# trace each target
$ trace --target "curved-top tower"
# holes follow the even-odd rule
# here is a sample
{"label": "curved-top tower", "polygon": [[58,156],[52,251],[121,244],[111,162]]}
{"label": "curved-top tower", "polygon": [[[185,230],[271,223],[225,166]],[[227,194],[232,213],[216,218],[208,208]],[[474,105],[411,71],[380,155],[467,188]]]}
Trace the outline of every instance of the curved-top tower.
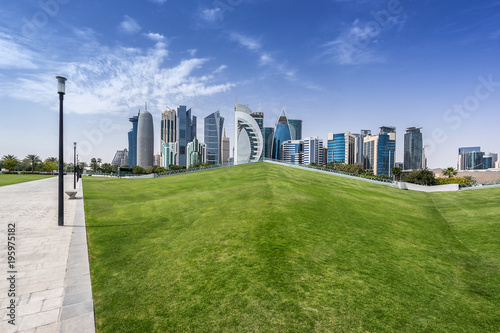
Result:
{"label": "curved-top tower", "polygon": [[263,150],[263,138],[261,130],[256,120],[252,115],[252,111],[245,105],[235,104],[235,129],[234,162],[235,164],[259,161],[262,156]]}
{"label": "curved-top tower", "polygon": [[291,133],[289,124],[284,110],[282,111],[279,118],[275,128],[274,135],[272,150],[272,158],[277,160],[281,160],[281,144],[291,139]]}
{"label": "curved-top tower", "polygon": [[137,139],[137,165],[143,167],[150,166],[154,166],[154,135],[153,122],[152,115],[146,110],[139,114],[138,126]]}

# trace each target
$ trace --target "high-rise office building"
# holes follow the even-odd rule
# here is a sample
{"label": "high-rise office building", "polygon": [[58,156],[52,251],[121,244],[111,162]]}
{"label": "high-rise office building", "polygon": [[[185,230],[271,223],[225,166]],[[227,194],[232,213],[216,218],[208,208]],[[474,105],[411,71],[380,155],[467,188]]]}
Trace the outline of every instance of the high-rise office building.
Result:
{"label": "high-rise office building", "polygon": [[458,154],[459,154],[458,159],[458,170],[474,170],[483,168],[484,160],[483,162],[484,156],[484,152],[481,152],[481,148],[476,146],[477,147],[460,147]]}
{"label": "high-rise office building", "polygon": [[404,170],[417,170],[422,169],[424,165],[423,154],[423,140],[421,131],[421,128],[412,127],[408,127],[404,136]]}
{"label": "high-rise office building", "polygon": [[361,130],[360,134],[355,134],[355,151],[356,149],[355,158],[355,163],[359,163],[362,164],[364,163],[363,156],[363,141],[365,137],[372,134],[370,130]]}
{"label": "high-rise office building", "polygon": [[129,158],[128,151],[126,148],[122,150],[119,150],[116,152],[111,164],[112,165],[118,165],[116,166],[127,165],[129,162]]}
{"label": "high-rise office building", "polygon": [[161,148],[160,157],[160,166],[164,167],[168,169],[170,165],[176,165],[177,163],[177,152],[176,143],[169,143],[162,141],[161,143],[160,150]]}
{"label": "high-rise office building", "polygon": [[290,127],[284,110],[282,110],[279,118],[277,123],[275,127],[273,143],[272,150],[272,158],[277,160],[281,160],[281,144],[286,141],[291,140]]}
{"label": "high-rise office building", "polygon": [[264,113],[259,111],[260,112],[252,112],[251,116],[253,117],[258,125],[260,130],[261,130],[261,133],[263,133],[264,123]]}
{"label": "high-rise office building", "polygon": [[356,135],[349,132],[344,133],[336,133],[338,134],[330,133],[328,135],[328,141],[327,143],[328,147],[327,152],[328,156],[327,159],[327,163],[339,163],[352,164],[356,163]]}
{"label": "high-rise office building", "polygon": [[174,109],[168,110],[168,109],[162,112],[161,123],[161,133],[160,137],[161,141],[168,143],[172,143],[176,141],[176,112]]}
{"label": "high-rise office building", "polygon": [[284,162],[298,164],[303,164],[304,146],[304,142],[301,140],[289,140],[282,143],[282,159]]}
{"label": "high-rise office building", "polygon": [[176,135],[177,161],[177,165],[182,166],[186,166],[187,160],[187,144],[192,141],[196,136],[196,116],[191,117],[191,109],[187,109],[186,106],[179,106],[177,109]]}
{"label": "high-rise office building", "polygon": [[226,135],[225,128],[224,130],[222,140],[222,163],[224,164],[228,163],[230,156],[230,139]]}
{"label": "high-rise office building", "polygon": [[272,159],[272,147],[274,136],[274,128],[270,127],[264,127],[263,137],[264,139],[264,158]]}
{"label": "high-rise office building", "polygon": [[296,119],[288,119],[288,121],[290,128],[291,139],[294,140],[302,140],[302,120]]}
{"label": "high-rise office building", "polygon": [[494,153],[489,153],[484,155],[484,168],[487,169],[491,168],[495,168],[495,165],[498,160],[498,154]]}
{"label": "high-rise office building", "polygon": [[364,169],[373,171],[374,175],[379,175],[384,174],[388,176],[392,176],[392,170],[395,165],[396,137],[396,128],[383,126],[384,127],[380,127],[380,132],[377,136],[368,135],[364,138],[363,151]]}
{"label": "high-rise office building", "polygon": [[146,110],[140,113],[138,122],[137,143],[137,165],[142,167],[153,166],[154,164],[154,135],[153,122],[152,115]]}
{"label": "high-rise office building", "polygon": [[206,160],[207,164],[222,164],[222,134],[224,122],[224,118],[220,116],[220,112],[217,111],[207,116],[204,120],[204,138],[206,146],[207,154],[207,158]]}
{"label": "high-rise office building", "polygon": [[235,129],[234,152],[234,164],[259,161],[262,157],[263,153],[264,143],[261,129],[256,119],[252,116],[253,112],[247,106],[239,104],[235,104]]}
{"label": "high-rise office building", "polygon": [[131,168],[132,167],[137,165],[137,129],[139,116],[140,112],[139,112],[137,116],[132,116],[134,117],[129,118],[129,120],[132,124],[132,128],[128,133],[128,142],[129,146],[128,153],[128,164]]}
{"label": "high-rise office building", "polygon": [[206,163],[206,147],[205,143],[203,143],[199,142],[197,138],[195,137],[192,142],[188,143],[187,146],[187,153],[186,168],[189,168],[196,164],[201,163]]}
{"label": "high-rise office building", "polygon": [[303,164],[308,164],[315,163],[319,165],[323,163],[323,140],[316,137],[310,137],[303,140],[304,148],[303,160]]}

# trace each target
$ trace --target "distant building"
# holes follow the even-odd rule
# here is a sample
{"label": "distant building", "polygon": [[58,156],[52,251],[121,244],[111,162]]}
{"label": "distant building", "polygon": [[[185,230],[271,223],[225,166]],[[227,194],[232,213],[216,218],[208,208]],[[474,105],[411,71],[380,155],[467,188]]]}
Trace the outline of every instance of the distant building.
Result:
{"label": "distant building", "polygon": [[395,165],[395,167],[397,167],[401,169],[402,170],[404,170],[404,163],[402,162],[396,162]]}
{"label": "distant building", "polygon": [[160,154],[155,154],[154,157],[154,166],[160,166],[161,161],[161,157]]}
{"label": "distant building", "polygon": [[222,140],[222,163],[224,164],[228,163],[230,156],[230,141],[229,137],[226,137],[226,133],[224,128],[224,130]]}
{"label": "distant building", "polygon": [[272,158],[276,160],[281,160],[281,146],[283,142],[291,140],[291,136],[290,127],[284,110],[282,110],[278,121],[275,126],[273,143],[272,150]]}
{"label": "distant building", "polygon": [[160,149],[161,149],[160,158],[160,166],[164,167],[168,169],[170,165],[176,165],[177,163],[177,152],[176,143],[167,143],[162,141]]}
{"label": "distant building", "polygon": [[206,164],[222,164],[222,134],[224,122],[224,118],[220,116],[220,112],[217,111],[207,116],[204,120],[204,138],[206,146],[207,153],[207,157]]}
{"label": "distant building", "polygon": [[329,133],[328,136],[327,163],[339,163],[352,164],[356,163],[356,135],[349,132],[344,133]]}
{"label": "distant building", "polygon": [[458,166],[458,171],[465,170],[475,170],[484,169],[484,157],[485,153],[481,151],[481,147],[459,147]]}
{"label": "distant building", "polygon": [[201,163],[206,163],[206,147],[205,143],[203,143],[199,142],[197,138],[194,138],[192,142],[188,143],[187,148],[187,161],[186,168],[189,168],[196,164]]}
{"label": "distant building", "polygon": [[161,117],[160,140],[164,142],[175,142],[176,139],[175,134],[176,124],[177,120],[177,116],[174,109],[170,110],[166,110],[162,112]]}
{"label": "distant building", "polygon": [[192,141],[196,137],[197,127],[197,120],[195,116],[191,117],[191,109],[187,109],[186,106],[179,106],[177,109],[176,135],[177,161],[177,165],[182,166],[187,166],[187,144]]}
{"label": "distant building", "polygon": [[288,121],[290,128],[291,139],[294,140],[302,140],[302,125],[303,121],[298,119],[288,119]]}
{"label": "distant building", "polygon": [[496,169],[500,169],[500,160],[499,160],[495,162],[495,167]]}
{"label": "distant building", "polygon": [[261,132],[262,133],[263,133],[264,123],[264,113],[259,111],[260,112],[252,112],[251,115],[255,120]]}
{"label": "distant building", "polygon": [[129,118],[129,120],[132,124],[132,128],[128,133],[128,142],[129,146],[128,151],[128,164],[131,168],[132,167],[137,165],[137,135],[138,123],[139,115]]}
{"label": "distant building", "polygon": [[355,144],[356,150],[356,154],[355,163],[363,164],[364,163],[363,154],[363,141],[365,137],[372,134],[371,130],[361,130],[359,135],[356,134],[356,140]]}
{"label": "distant building", "polygon": [[319,164],[323,164],[323,140],[316,137],[310,137],[303,140],[304,145],[303,164],[309,164],[314,163]]}
{"label": "distant building", "polygon": [[395,164],[396,138],[396,127],[380,127],[380,132],[377,136],[368,135],[364,138],[363,145],[363,161],[364,159],[363,168],[366,170],[371,170],[376,175],[384,174],[390,177]]}
{"label": "distant building", "polygon": [[282,143],[282,152],[281,154],[283,158],[282,159],[284,162],[298,164],[303,164],[304,144],[303,140],[289,140]]}
{"label": "distant building", "polygon": [[137,139],[137,165],[142,166],[140,167],[153,166],[154,164],[154,135],[153,122],[152,115],[146,110],[139,114],[138,126]]}
{"label": "distant building", "polygon": [[425,164],[423,154],[423,136],[422,138],[421,128],[412,127],[408,127],[404,136],[404,170],[416,170],[423,169]]}
{"label": "distant building", "polygon": [[491,168],[495,168],[495,165],[498,160],[498,154],[490,153],[489,154],[485,154],[484,159],[484,168],[487,169]]}
{"label": "distant building", "polygon": [[274,136],[274,128],[270,127],[264,127],[263,137],[264,139],[264,158],[272,159],[272,147]]}
{"label": "distant building", "polygon": [[263,154],[264,143],[261,128],[257,121],[259,117],[256,119],[252,114],[254,113],[247,106],[239,104],[235,104],[235,129],[234,152],[233,156],[235,164],[250,162],[257,162],[262,158]]}
{"label": "distant building", "polygon": [[126,148],[122,150],[119,150],[116,152],[111,164],[114,165],[120,166],[124,165],[128,165],[129,161],[129,156],[128,151]]}

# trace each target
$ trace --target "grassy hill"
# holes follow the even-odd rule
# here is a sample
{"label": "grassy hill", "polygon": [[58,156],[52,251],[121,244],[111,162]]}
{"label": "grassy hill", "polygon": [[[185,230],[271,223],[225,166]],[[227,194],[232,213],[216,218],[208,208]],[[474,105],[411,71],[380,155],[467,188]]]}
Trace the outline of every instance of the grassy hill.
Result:
{"label": "grassy hill", "polygon": [[97,327],[100,332],[184,332],[380,332],[387,331],[494,332],[500,327],[500,220],[500,189],[434,194],[403,191],[389,187],[266,163],[235,167],[150,180],[84,179],[85,202],[90,250],[91,268]]}

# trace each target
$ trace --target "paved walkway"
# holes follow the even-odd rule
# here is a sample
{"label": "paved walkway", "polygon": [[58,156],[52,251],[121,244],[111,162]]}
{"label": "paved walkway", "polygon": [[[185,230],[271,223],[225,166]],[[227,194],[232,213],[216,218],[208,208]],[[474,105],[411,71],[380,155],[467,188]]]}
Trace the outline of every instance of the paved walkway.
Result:
{"label": "paved walkway", "polygon": [[[95,332],[93,305],[90,278],[81,182],[77,184],[77,199],[71,201],[65,196],[65,226],[61,227],[57,226],[57,190],[58,178],[54,178],[0,187],[0,319],[0,332]],[[15,224],[15,262],[13,267],[9,267],[8,246],[7,241],[9,230],[9,224]],[[65,177],[65,189],[73,189],[73,176],[69,175]]]}

